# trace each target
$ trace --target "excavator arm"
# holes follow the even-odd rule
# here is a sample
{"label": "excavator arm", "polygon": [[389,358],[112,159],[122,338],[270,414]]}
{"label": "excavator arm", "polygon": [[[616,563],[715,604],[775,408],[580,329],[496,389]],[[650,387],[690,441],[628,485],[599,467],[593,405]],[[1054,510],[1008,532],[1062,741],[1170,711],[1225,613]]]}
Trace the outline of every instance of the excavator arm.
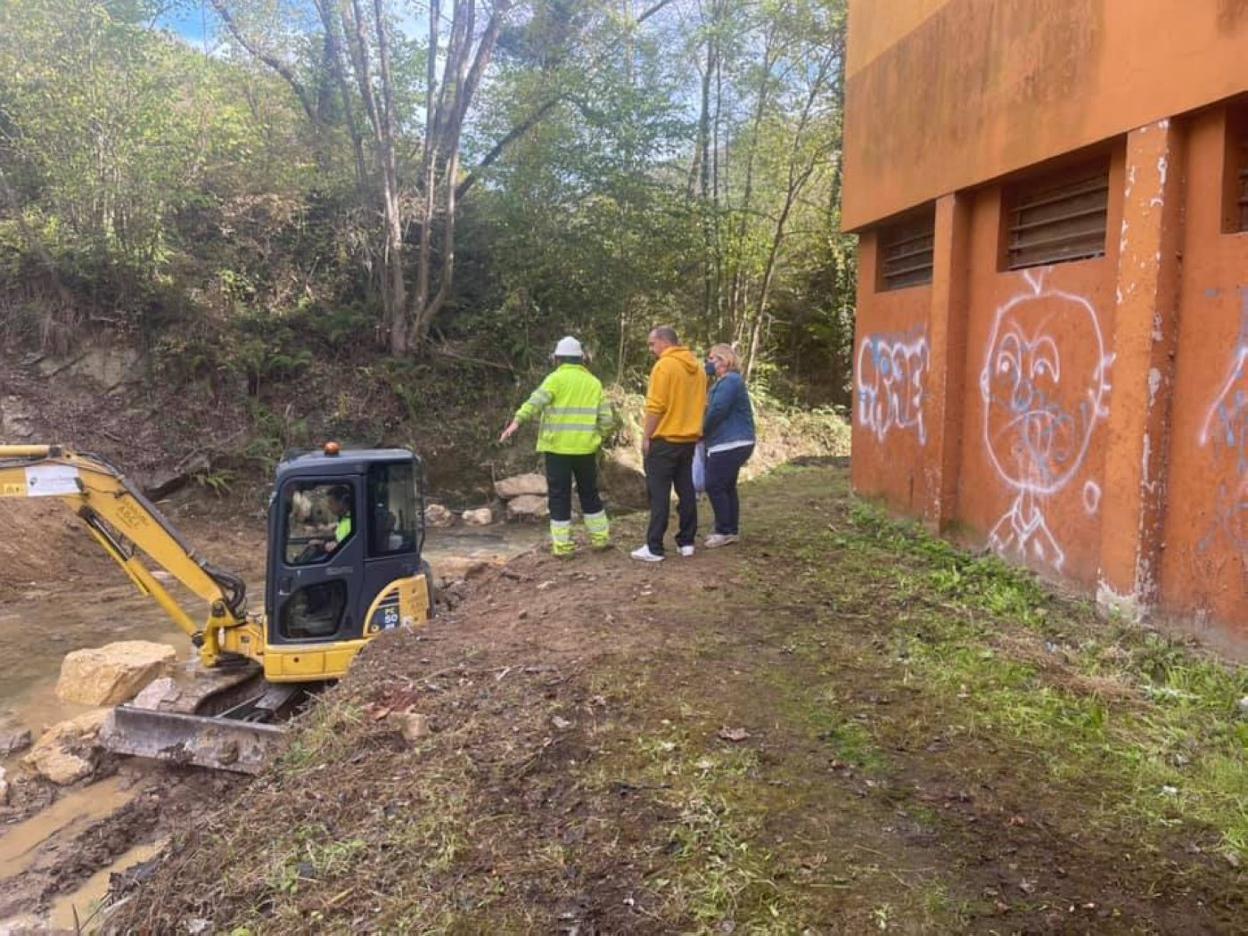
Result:
{"label": "excavator arm", "polygon": [[[56,445],[0,445],[0,497],[57,498],[81,518],[92,536],[121,567],[142,593],[151,596],[200,649],[204,666],[216,666],[223,653],[236,653],[258,659],[263,656],[264,642],[261,628],[247,618],[245,582],[237,575],[218,568],[198,556],[161,513],[117,468],[99,455],[74,452]],[[204,624],[198,626],[139,558],[140,551],[209,605],[209,616]]]}

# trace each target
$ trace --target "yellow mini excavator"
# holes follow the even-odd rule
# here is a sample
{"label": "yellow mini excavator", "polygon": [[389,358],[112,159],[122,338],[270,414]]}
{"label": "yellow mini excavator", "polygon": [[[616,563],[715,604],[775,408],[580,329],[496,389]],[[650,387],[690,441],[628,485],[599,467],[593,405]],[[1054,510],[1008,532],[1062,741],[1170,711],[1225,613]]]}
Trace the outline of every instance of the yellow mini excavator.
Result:
{"label": "yellow mini excavator", "polygon": [[[154,682],[133,702],[116,707],[100,735],[106,748],[121,753],[251,773],[258,772],[281,733],[280,724],[319,684],[342,677],[356,654],[378,633],[401,626],[420,626],[432,612],[431,574],[422,557],[424,534],[424,477],[421,459],[406,449],[343,450],[328,442],[323,450],[288,454],[278,466],[269,509],[264,614],[249,612],[244,580],[200,558],[155,506],[105,458],[52,445],[0,445],[0,497],[57,498],[77,514],[90,533],[144,593],[152,597],[192,641],[198,653],[170,679]],[[140,552],[208,604],[207,620],[197,624],[139,557]]]}

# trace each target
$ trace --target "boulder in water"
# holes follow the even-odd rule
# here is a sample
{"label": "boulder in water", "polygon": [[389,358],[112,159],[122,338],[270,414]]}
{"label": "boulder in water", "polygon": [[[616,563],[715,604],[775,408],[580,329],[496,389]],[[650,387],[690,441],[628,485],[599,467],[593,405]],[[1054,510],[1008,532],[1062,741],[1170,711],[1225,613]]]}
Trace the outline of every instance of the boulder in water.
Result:
{"label": "boulder in water", "polygon": [[514,521],[534,520],[549,517],[549,507],[547,498],[543,495],[531,494],[522,494],[508,501],[507,506],[507,519]]}
{"label": "boulder in water", "polygon": [[427,526],[435,528],[448,528],[454,526],[457,518],[453,512],[443,505],[434,503],[427,506],[425,510],[425,521]]}
{"label": "boulder in water", "polygon": [[94,772],[99,754],[98,735],[101,727],[109,713],[107,709],[98,709],[56,725],[43,734],[23,761],[45,778],[59,785],[66,785],[89,776]]}
{"label": "boulder in water", "polygon": [[467,510],[463,512],[462,518],[466,524],[474,526],[487,526],[494,522],[493,510],[487,506],[473,510]]}
{"label": "boulder in water", "polygon": [[169,674],[173,670],[176,654],[174,647],[149,641],[120,641],[97,648],[90,648],[72,652],[65,657],[56,689],[57,696],[65,700],[88,705],[109,706],[129,701],[153,680]]}
{"label": "boulder in water", "polygon": [[543,475],[535,473],[529,473],[514,476],[499,480],[495,482],[495,489],[499,496],[505,500],[528,495],[539,495],[544,497],[548,492],[547,481]]}

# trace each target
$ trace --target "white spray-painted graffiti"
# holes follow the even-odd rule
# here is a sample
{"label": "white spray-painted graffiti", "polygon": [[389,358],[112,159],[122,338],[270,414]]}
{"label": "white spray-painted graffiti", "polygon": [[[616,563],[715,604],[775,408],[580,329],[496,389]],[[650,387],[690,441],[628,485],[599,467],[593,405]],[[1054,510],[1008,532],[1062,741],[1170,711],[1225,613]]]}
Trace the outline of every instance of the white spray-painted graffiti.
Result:
{"label": "white spray-painted graffiti", "polygon": [[1199,547],[1203,550],[1209,548],[1221,533],[1237,551],[1248,552],[1248,288],[1241,288],[1241,326],[1226,377],[1220,385],[1218,394],[1209,408],[1198,439],[1200,446],[1211,448],[1217,458],[1232,468],[1236,476],[1218,484],[1214,499],[1214,527]]}
{"label": "white spray-painted graffiti", "polygon": [[907,334],[880,334],[866,336],[861,343],[857,361],[856,374],[857,419],[860,425],[870,430],[879,442],[883,442],[893,430],[915,430],[920,445],[927,443],[923,409],[929,360],[929,348],[925,330],[920,329]]}
{"label": "white spray-painted graffiti", "polygon": [[[979,383],[984,406],[983,439],[990,460],[1000,479],[1016,493],[1008,511],[999,519],[989,535],[989,546],[1004,556],[1061,569],[1067,557],[1044,515],[1047,499],[1064,490],[1083,467],[1097,422],[1108,415],[1109,372],[1115,356],[1107,352],[1095,309],[1086,298],[1043,286],[1043,273],[1023,273],[1028,289],[998,307]],[[1099,508],[1101,489],[1095,481],[1086,481],[1082,493],[1083,506],[1090,515]]]}

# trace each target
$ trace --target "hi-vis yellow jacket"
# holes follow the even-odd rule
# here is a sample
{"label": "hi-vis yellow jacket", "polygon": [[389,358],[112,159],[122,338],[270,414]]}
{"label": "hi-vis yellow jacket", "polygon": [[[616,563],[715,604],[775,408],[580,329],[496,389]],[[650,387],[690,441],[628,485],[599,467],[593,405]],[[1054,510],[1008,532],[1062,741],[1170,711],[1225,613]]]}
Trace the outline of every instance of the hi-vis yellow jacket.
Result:
{"label": "hi-vis yellow jacket", "polygon": [[581,364],[562,364],[549,375],[515,414],[515,421],[523,424],[540,415],[541,419],[536,451],[568,455],[591,454],[597,451],[603,439],[611,430],[614,420],[609,401],[605,397],[600,381]]}

